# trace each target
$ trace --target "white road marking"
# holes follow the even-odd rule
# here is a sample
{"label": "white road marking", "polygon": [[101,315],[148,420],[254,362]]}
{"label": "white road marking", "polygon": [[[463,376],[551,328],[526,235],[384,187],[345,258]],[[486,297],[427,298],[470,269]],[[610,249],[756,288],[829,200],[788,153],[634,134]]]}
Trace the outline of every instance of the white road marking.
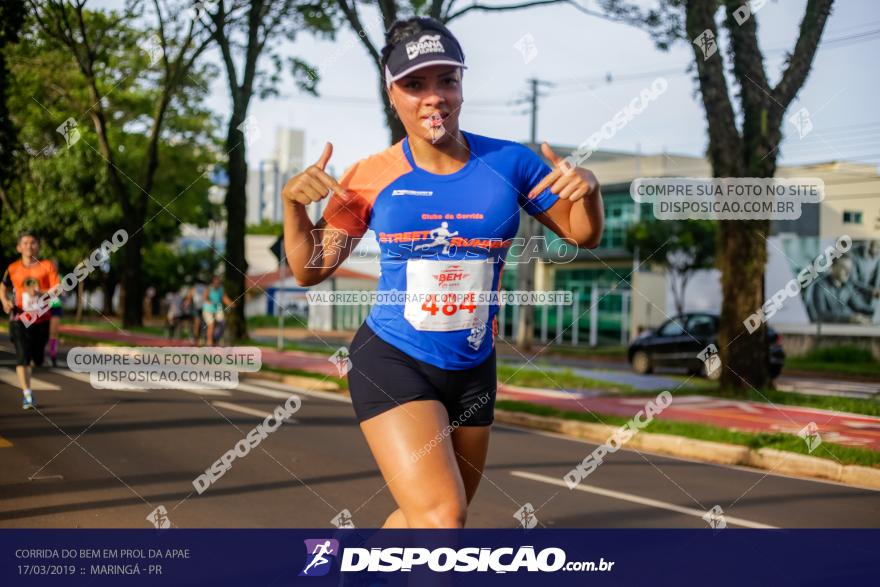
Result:
{"label": "white road marking", "polygon": [[[338,393],[304,389],[293,386],[283,386],[290,392],[283,397],[288,397],[292,393],[299,395],[345,403],[351,403],[351,400],[349,396]],[[248,379],[251,381],[255,381],[255,379]]]}
{"label": "white road marking", "polygon": [[[89,373],[77,372],[62,368],[51,368],[50,372],[87,384],[91,386],[91,377]],[[104,391],[116,391],[125,392],[146,393],[147,390],[141,389],[104,389]]]}
{"label": "white road marking", "polygon": [[[867,491],[879,491],[875,488],[810,477],[779,473],[774,471],[750,467],[742,465],[737,465],[714,463],[696,459],[672,455],[650,450],[628,448],[624,446],[619,450],[641,454],[655,456],[661,458],[685,462],[694,464],[735,470],[761,476],[772,476],[790,480],[824,484],[850,489],[857,489]],[[497,422],[492,425],[493,429],[502,428],[539,435],[570,442],[575,442],[596,447],[602,443],[566,435],[560,433],[540,430],[509,424],[504,424]]]}
{"label": "white road marking", "polygon": [[880,386],[869,382],[847,381],[840,381],[834,380],[825,382],[825,381],[789,379],[782,384],[789,387],[801,386],[813,389],[825,389],[842,391],[855,390],[859,390],[874,393],[880,391]]}
{"label": "white road marking", "polygon": [[[16,373],[13,369],[3,368],[0,371],[0,382],[4,383],[18,389],[19,387],[19,381]],[[32,376],[31,379],[31,389],[34,391],[55,391],[60,390],[59,386]]]}
{"label": "white road marking", "polygon": [[880,429],[880,421],[876,422],[870,422],[856,421],[846,420],[842,423],[847,426],[858,429]]}
{"label": "white road marking", "polygon": [[[194,394],[199,395],[211,396],[224,397],[229,397],[233,394],[229,391],[221,389],[181,389],[178,391],[183,391]],[[174,391],[175,389],[164,390],[167,391]],[[162,391],[160,390],[152,390],[155,391]]]}
{"label": "white road marking", "polygon": [[[676,407],[684,407],[690,409],[703,410],[701,409],[735,408],[750,414],[761,414],[762,412],[759,408],[749,402],[719,399],[714,397],[704,396],[686,396],[675,399]],[[644,403],[644,400],[623,400],[623,403],[629,403],[635,405],[640,403]]]}
{"label": "white road marking", "polygon": [[248,378],[248,381],[270,388],[284,391],[292,389],[294,387],[291,385],[282,383],[277,381],[259,378]]}
{"label": "white road marking", "polygon": [[502,384],[499,391],[503,394],[506,392],[524,395],[528,395],[551,398],[558,399],[581,399],[585,396],[578,392],[571,392],[557,391],[545,389],[531,388],[516,386],[508,384]]}
{"label": "white road marking", "polygon": [[67,369],[59,368],[54,368],[49,371],[57,374],[84,383],[91,384],[91,379],[89,373],[83,373],[71,371]]}
{"label": "white road marking", "polygon": [[270,389],[266,389],[256,385],[241,382],[233,389],[241,391],[278,399],[286,399],[295,393],[293,389],[294,388],[288,387],[286,392]]}
{"label": "white road marking", "polygon": [[[275,417],[271,412],[266,412],[227,402],[219,401],[213,401],[211,405],[235,411],[265,419],[270,416]],[[284,420],[289,423],[295,423],[298,421],[292,417]]]}
{"label": "white road marking", "polygon": [[785,381],[777,384],[777,389],[781,391],[802,393],[801,394],[837,397],[847,397],[863,399],[869,399],[880,394],[880,387],[870,383],[848,382],[832,382],[826,383],[810,381]]}
{"label": "white road marking", "polygon": [[[87,373],[76,372],[60,368],[55,368],[50,371],[56,373],[65,377],[91,385],[90,375]],[[221,389],[182,389],[178,391],[184,391],[200,395],[223,397],[229,397],[232,395],[229,391]],[[174,389],[153,389],[116,388],[112,389],[104,389],[104,391],[114,391],[127,392],[146,393],[150,391],[174,391]]]}
{"label": "white road marking", "polygon": [[349,396],[340,394],[339,393],[318,391],[314,390],[307,390],[296,388],[292,388],[298,395],[302,395],[344,403],[351,403],[351,399]]}
{"label": "white road marking", "polygon": [[[627,493],[601,488],[580,482],[574,489],[585,492],[655,508],[697,517],[702,519],[706,512],[661,501],[642,497]],[[567,488],[567,484],[561,479],[522,471],[511,471],[512,475],[518,477],[546,483]],[[777,527],[723,514],[723,518],[730,524],[751,528],[764,529],[777,529]]]}

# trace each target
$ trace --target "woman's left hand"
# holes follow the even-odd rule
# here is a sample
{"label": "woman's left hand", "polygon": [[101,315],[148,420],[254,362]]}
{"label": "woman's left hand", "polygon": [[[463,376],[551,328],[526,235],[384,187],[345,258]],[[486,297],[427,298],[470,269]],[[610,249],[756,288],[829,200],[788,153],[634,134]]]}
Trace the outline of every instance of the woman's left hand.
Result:
{"label": "woman's left hand", "polygon": [[558,195],[560,199],[565,199],[575,202],[594,192],[598,186],[598,181],[592,171],[581,167],[572,166],[566,161],[555,154],[547,142],[543,142],[541,148],[545,157],[551,161],[555,168],[551,173],[544,177],[541,182],[530,191],[527,198],[532,199],[549,187],[552,193]]}

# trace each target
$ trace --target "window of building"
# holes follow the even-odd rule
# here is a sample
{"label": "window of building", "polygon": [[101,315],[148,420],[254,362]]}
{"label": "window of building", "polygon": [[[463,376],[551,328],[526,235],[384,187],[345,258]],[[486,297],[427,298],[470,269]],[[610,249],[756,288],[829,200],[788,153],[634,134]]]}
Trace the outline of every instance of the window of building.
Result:
{"label": "window of building", "polygon": [[845,210],[843,213],[843,223],[850,224],[862,224],[862,211],[855,211]]}
{"label": "window of building", "polygon": [[[598,249],[620,250],[625,249],[627,228],[635,221],[636,215],[635,205],[629,193],[611,192],[603,194],[603,199],[605,214],[605,227]],[[547,239],[547,249],[559,255],[558,246],[559,237],[545,226],[544,233]],[[652,204],[643,205],[643,214],[653,214]]]}
{"label": "window of building", "polygon": [[635,213],[633,200],[627,195],[621,194],[610,194],[606,197],[603,197],[605,206],[605,228],[598,248],[607,249],[623,249],[625,245],[626,233],[628,227],[634,220]]}
{"label": "window of building", "polygon": [[624,289],[628,289],[629,270],[624,268],[584,268],[580,269],[558,269],[556,273],[556,280],[555,285],[557,289],[590,291],[594,283],[603,288],[618,287]]}

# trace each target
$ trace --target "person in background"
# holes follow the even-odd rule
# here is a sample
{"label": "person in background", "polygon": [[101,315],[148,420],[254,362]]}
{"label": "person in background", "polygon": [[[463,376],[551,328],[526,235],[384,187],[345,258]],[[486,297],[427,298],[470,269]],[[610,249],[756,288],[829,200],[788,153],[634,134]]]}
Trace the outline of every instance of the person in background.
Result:
{"label": "person in background", "polygon": [[193,305],[193,329],[194,327],[193,343],[197,346],[201,346],[201,341],[202,331],[204,327],[204,322],[202,318],[202,314],[204,305],[204,298],[206,290],[205,285],[197,281],[196,284],[191,288]]}
{"label": "person in background", "polygon": [[834,260],[829,272],[811,284],[806,292],[805,301],[809,316],[813,322],[835,323],[870,324],[873,309],[861,296],[852,282],[853,268],[853,260],[846,255]]}
{"label": "person in background", "polygon": [[177,331],[181,318],[182,312],[182,297],[179,292],[168,292],[166,299],[168,303],[168,306],[166,314],[166,324],[168,331],[168,339],[175,339]]}
{"label": "person in background", "polygon": [[206,338],[208,346],[216,346],[215,332],[218,327],[222,328],[225,321],[224,307],[232,307],[236,303],[228,297],[223,289],[220,276],[215,275],[212,279],[211,285],[205,292],[202,316],[207,328]]}
{"label": "person in background", "polygon": [[867,241],[861,246],[860,254],[853,255],[853,273],[852,278],[854,286],[861,295],[865,303],[875,307],[879,304],[876,300],[880,297],[880,239],[872,239]]}
{"label": "person in background", "polygon": [[[33,297],[37,291],[48,291],[61,283],[54,265],[47,260],[38,259],[40,244],[39,236],[33,231],[25,230],[20,233],[16,248],[22,257],[8,266],[0,283],[0,298],[4,311],[10,315],[9,334],[15,348],[16,358],[16,369],[23,396],[23,409],[35,408],[31,388],[31,363],[37,366],[43,365],[45,349],[49,334],[50,314],[38,307],[36,312],[23,317],[25,304],[24,295],[28,295],[28,304],[33,305]],[[24,285],[31,280],[36,281],[37,287]]]}
{"label": "person in background", "polygon": [[[191,343],[195,343],[196,338],[194,308],[194,292],[192,286],[186,285],[180,290],[181,300],[181,306],[180,324],[187,326],[188,338]],[[181,329],[181,336],[183,333],[183,329]]]}

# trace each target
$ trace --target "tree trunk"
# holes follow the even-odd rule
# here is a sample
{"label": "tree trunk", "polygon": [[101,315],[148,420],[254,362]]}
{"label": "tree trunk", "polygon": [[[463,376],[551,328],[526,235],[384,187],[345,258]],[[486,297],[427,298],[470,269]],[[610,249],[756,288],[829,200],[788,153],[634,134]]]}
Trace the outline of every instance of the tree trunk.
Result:
{"label": "tree trunk", "polygon": [[76,323],[81,323],[83,315],[84,300],[85,294],[84,281],[80,281],[77,286],[76,295],[75,320]]}
{"label": "tree trunk", "polygon": [[102,310],[105,315],[110,316],[115,314],[113,306],[113,296],[115,292],[117,284],[116,278],[109,273],[105,278],[102,285],[103,297],[103,306]]}
{"label": "tree trunk", "polygon": [[237,304],[227,311],[227,327],[234,341],[247,338],[247,327],[244,314],[245,276],[247,272],[247,262],[245,256],[246,208],[246,193],[247,169],[245,136],[238,128],[245,119],[247,106],[235,107],[229,124],[226,146],[229,157],[229,184],[225,197],[225,204],[227,215],[224,288],[226,293]]}
{"label": "tree trunk", "polygon": [[757,233],[766,234],[770,221],[760,220],[756,221],[728,221],[720,223],[720,254],[717,261],[722,274],[723,298],[718,342],[722,353],[722,362],[726,368],[722,372],[722,388],[731,390],[746,391],[752,388],[761,389],[768,383],[768,351],[766,341],[766,328],[764,324],[752,334],[748,334],[743,324],[743,319],[760,308],[764,302],[764,269],[767,257],[767,242],[762,238],[757,237]]}
{"label": "tree trunk", "polygon": [[678,289],[673,285],[676,280],[673,276],[673,284],[672,291],[676,308],[676,316],[682,316],[685,311],[685,292],[688,278],[685,273],[680,273],[678,277]]}
{"label": "tree trunk", "polygon": [[142,250],[144,233],[139,222],[143,215],[130,215],[125,218],[126,227],[129,237],[127,242],[123,248],[124,252],[121,280],[125,292],[124,301],[122,305],[123,327],[128,328],[142,325],[143,313]]}

